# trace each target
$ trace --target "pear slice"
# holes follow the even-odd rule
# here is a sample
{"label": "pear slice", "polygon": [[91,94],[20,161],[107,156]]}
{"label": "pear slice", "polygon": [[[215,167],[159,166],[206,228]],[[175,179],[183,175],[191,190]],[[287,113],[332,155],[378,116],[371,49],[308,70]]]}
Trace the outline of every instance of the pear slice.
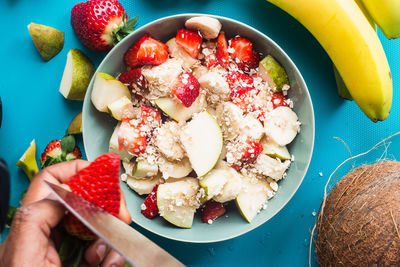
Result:
{"label": "pear slice", "polygon": [[108,112],[107,106],[111,104],[115,101],[125,96],[130,100],[131,96],[130,92],[127,86],[116,79],[112,76],[106,73],[98,72],[96,75],[91,96],[92,104],[101,112]]}
{"label": "pear slice", "polygon": [[67,59],[62,78],[59,91],[66,99],[75,100],[83,100],[85,96],[88,86],[95,70],[93,63],[91,61],[84,53],[77,49],[71,49],[67,55]]}
{"label": "pear slice", "polygon": [[226,169],[224,168],[220,168],[216,167],[208,173],[203,177],[200,178],[199,181],[200,186],[204,189],[205,195],[205,199],[207,200],[211,199],[215,196],[222,193],[222,190],[225,184],[227,183],[229,176]]}
{"label": "pear slice", "polygon": [[120,123],[118,123],[114,130],[114,131],[110,139],[109,148],[109,152],[115,153],[119,155],[120,159],[124,161],[129,161],[134,157],[125,150],[119,150],[118,133],[120,125]]}
{"label": "pear slice", "polygon": [[160,98],[155,100],[155,104],[166,114],[173,119],[178,122],[182,122],[187,120],[191,118],[195,112],[196,113],[197,113],[201,111],[204,107],[204,98],[200,95],[193,104],[189,107],[188,108],[184,106],[184,105],[174,98],[164,97],[166,98]]}
{"label": "pear slice", "polygon": [[290,85],[286,72],[283,68],[271,55],[267,55],[264,59],[260,61],[259,65],[258,76],[268,83],[268,85],[276,91],[281,91],[283,86],[286,84],[286,85]]}
{"label": "pear slice", "polygon": [[35,140],[33,140],[28,148],[24,153],[16,164],[16,166],[20,167],[25,173],[29,179],[30,180],[32,180],[32,177],[39,171],[38,166],[36,159],[36,147]]}
{"label": "pear slice", "polygon": [[164,158],[160,159],[159,162],[159,168],[161,172],[164,179],[173,178],[181,178],[185,177],[192,171],[192,167],[188,158],[184,157],[182,160],[178,161],[170,161]]}
{"label": "pear slice", "polygon": [[108,111],[114,118],[118,120],[122,120],[122,118],[133,118],[135,111],[132,102],[129,97],[124,96],[119,99],[113,102],[107,106]]}
{"label": "pear slice", "polygon": [[269,156],[274,158],[278,158],[282,160],[290,160],[291,156],[286,146],[281,146],[276,143],[268,137],[265,137],[261,139],[260,144],[261,144],[263,148],[262,153]]}
{"label": "pear slice", "polygon": [[64,43],[64,33],[54,28],[47,26],[34,23],[30,23],[28,26],[28,30],[35,45],[42,58],[46,61],[48,61],[55,56],[62,50]]}
{"label": "pear slice", "polygon": [[300,130],[300,124],[298,118],[296,114],[293,110],[288,107],[280,106],[268,113],[266,113],[264,125],[264,129],[267,136],[270,138],[280,146],[284,146],[292,142]]}
{"label": "pear slice", "polygon": [[132,176],[135,178],[143,178],[155,176],[158,172],[158,168],[157,164],[152,164],[147,161],[148,160],[142,159],[144,160],[138,160],[135,165],[135,166],[132,171]]}
{"label": "pear slice", "polygon": [[82,112],[80,112],[74,117],[70,123],[68,128],[67,130],[67,134],[77,134],[82,133]]}
{"label": "pear slice", "polygon": [[241,191],[238,195],[236,199],[236,204],[241,214],[246,221],[250,223],[256,216],[261,209],[266,207],[266,203],[269,198],[274,194],[270,187],[267,179],[261,178],[262,179],[255,178],[251,178],[243,176],[243,187]]}
{"label": "pear slice", "polygon": [[200,204],[197,195],[199,187],[197,179],[188,177],[177,181],[160,184],[157,190],[157,205],[160,215],[166,220],[177,227],[186,228],[191,228],[195,212]]}
{"label": "pear slice", "polygon": [[242,175],[237,172],[237,171],[225,164],[224,170],[225,168],[226,172],[226,174],[228,178],[227,181],[220,192],[220,193],[214,196],[213,199],[218,202],[223,203],[227,202],[231,200],[235,199],[240,192],[242,188]]}
{"label": "pear slice", "polygon": [[138,179],[134,177],[128,175],[127,180],[127,185],[133,190],[140,195],[149,194],[151,193],[153,189],[156,185],[161,183],[162,179],[159,175],[157,175],[151,178],[147,179]]}
{"label": "pear slice", "polygon": [[190,122],[188,122],[181,132],[180,137],[181,142],[187,154],[192,166],[198,177],[204,176],[206,174],[215,166],[221,154],[223,142],[222,132],[220,127],[215,118],[206,111],[196,114]]}

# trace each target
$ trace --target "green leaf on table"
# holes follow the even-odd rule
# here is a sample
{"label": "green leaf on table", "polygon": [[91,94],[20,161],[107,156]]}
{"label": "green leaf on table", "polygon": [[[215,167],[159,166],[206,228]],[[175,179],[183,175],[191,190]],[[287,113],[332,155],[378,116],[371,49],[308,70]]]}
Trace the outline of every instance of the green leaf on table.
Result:
{"label": "green leaf on table", "polygon": [[65,135],[61,140],[61,148],[63,152],[63,153],[67,154],[73,151],[75,147],[75,137],[74,139],[73,135]]}

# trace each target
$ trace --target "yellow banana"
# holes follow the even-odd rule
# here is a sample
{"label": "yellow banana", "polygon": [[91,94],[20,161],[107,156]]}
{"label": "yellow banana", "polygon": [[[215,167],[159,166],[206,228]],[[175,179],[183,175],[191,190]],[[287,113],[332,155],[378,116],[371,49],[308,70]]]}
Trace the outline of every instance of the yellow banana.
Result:
{"label": "yellow banana", "polygon": [[267,0],[281,8],[293,16],[307,28],[317,39],[324,48],[337,68],[347,87],[352,97],[363,112],[374,122],[386,119],[390,111],[392,100],[392,81],[389,66],[382,46],[375,32],[355,2],[347,0]]}
{"label": "yellow banana", "polygon": [[387,38],[391,39],[400,37],[400,0],[362,0],[363,3],[370,16],[371,16]]}

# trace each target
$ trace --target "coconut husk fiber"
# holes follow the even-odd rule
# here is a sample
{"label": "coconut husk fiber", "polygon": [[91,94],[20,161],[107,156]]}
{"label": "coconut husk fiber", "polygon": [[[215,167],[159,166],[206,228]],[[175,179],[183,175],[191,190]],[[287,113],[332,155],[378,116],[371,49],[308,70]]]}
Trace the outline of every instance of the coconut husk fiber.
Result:
{"label": "coconut husk fiber", "polygon": [[315,246],[318,261],[321,266],[400,266],[400,236],[399,232],[400,224],[400,162],[394,161],[385,161],[359,167],[342,178],[331,191],[321,209],[318,219]]}

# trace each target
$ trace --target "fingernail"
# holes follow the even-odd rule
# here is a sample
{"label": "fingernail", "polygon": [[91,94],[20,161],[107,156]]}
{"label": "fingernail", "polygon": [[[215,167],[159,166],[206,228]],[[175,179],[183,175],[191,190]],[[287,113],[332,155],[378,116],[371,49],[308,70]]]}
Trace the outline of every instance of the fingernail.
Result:
{"label": "fingernail", "polygon": [[97,247],[96,252],[100,259],[101,260],[105,257],[106,247],[106,245],[104,244],[99,244]]}

